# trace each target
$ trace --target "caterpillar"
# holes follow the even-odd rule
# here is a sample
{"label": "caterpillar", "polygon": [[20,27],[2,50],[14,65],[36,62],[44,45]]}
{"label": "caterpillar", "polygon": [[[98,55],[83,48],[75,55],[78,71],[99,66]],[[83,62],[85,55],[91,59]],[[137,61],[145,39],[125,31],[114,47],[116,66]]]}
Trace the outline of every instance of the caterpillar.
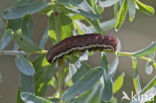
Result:
{"label": "caterpillar", "polygon": [[71,53],[75,51],[79,51],[90,50],[88,51],[95,50],[100,50],[100,51],[104,49],[109,50],[113,52],[115,52],[117,50],[117,46],[118,42],[117,38],[110,35],[104,35],[93,33],[92,34],[88,34],[73,36],[67,38],[61,41],[52,47],[51,48],[46,55],[46,58],[49,63],[53,63],[56,59],[63,57],[63,56]]}

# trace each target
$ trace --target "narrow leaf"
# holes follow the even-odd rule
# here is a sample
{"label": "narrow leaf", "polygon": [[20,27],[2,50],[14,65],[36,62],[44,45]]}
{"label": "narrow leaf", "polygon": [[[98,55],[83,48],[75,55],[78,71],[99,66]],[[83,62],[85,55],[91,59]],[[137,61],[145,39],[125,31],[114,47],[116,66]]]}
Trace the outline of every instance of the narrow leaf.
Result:
{"label": "narrow leaf", "polygon": [[112,20],[108,20],[106,21],[101,23],[100,25],[103,31],[105,32],[113,28],[113,27],[115,23],[115,19],[110,19]]}
{"label": "narrow leaf", "polygon": [[115,75],[116,71],[119,61],[119,59],[117,55],[110,66],[109,71],[109,73],[111,78]]}
{"label": "narrow leaf", "polygon": [[[101,29],[105,32],[113,28],[115,23],[115,19],[110,19],[112,20],[108,20],[104,22],[100,23],[100,25]],[[98,31],[94,28],[90,26],[89,28],[88,26],[88,31],[90,32],[94,32]]]}
{"label": "narrow leaf", "polygon": [[123,73],[114,81],[113,86],[113,94],[114,94],[121,89],[122,86],[124,82],[125,73]]}
{"label": "narrow leaf", "polygon": [[18,31],[17,35],[14,35],[13,40],[17,43],[20,48],[26,52],[30,53],[31,52],[39,51],[42,50],[38,47],[37,46],[34,42],[25,36],[21,34],[21,31]]}
{"label": "narrow leaf", "polygon": [[23,35],[25,35],[27,37],[32,40],[33,28],[33,19],[32,15],[25,15],[22,19],[21,26]]}
{"label": "narrow leaf", "polygon": [[139,10],[146,14],[152,16],[150,15],[154,15],[155,11],[154,8],[143,3],[138,0],[136,0],[137,5],[138,3],[139,9]]}
{"label": "narrow leaf", "polygon": [[120,9],[120,3],[119,0],[116,4],[115,2],[114,9],[114,13],[115,19],[116,19]]}
{"label": "narrow leaf", "polygon": [[154,59],[155,55],[155,51],[153,51],[153,52],[149,54],[149,57],[152,59]]}
{"label": "narrow leaf", "polygon": [[92,30],[96,30],[92,27],[88,27],[83,23],[80,21],[76,21],[75,19],[74,24],[74,26],[78,33],[81,34],[85,34],[92,33]]}
{"label": "narrow leaf", "polygon": [[77,13],[78,13],[82,15],[87,18],[94,19],[99,19],[100,17],[100,15],[98,14],[96,14],[92,11],[94,11],[92,7],[91,8],[91,4],[90,6],[89,3],[85,0],[77,7],[77,11],[76,9]]}
{"label": "narrow leaf", "polygon": [[99,19],[95,19],[93,20],[89,18],[84,19],[95,28],[97,32],[101,33],[102,35],[104,32],[100,26],[100,22]]}
{"label": "narrow leaf", "polygon": [[95,85],[95,86],[89,95],[86,99],[84,103],[101,103],[102,93],[102,88],[101,84],[99,84]]}
{"label": "narrow leaf", "polygon": [[155,51],[156,49],[156,42],[152,42],[152,44],[145,48],[139,51],[133,53],[135,54],[133,56],[137,57],[144,56],[145,56]]}
{"label": "narrow leaf", "polygon": [[74,82],[78,81],[78,80],[90,70],[91,70],[91,66],[84,62],[81,66],[82,67],[78,68],[77,72],[73,75],[72,80]]}
{"label": "narrow leaf", "polygon": [[115,27],[116,31],[118,31],[120,29],[124,22],[126,17],[128,7],[127,0],[122,0],[122,4],[120,8],[119,13],[117,15]]}
{"label": "narrow leaf", "polygon": [[45,55],[41,55],[38,57],[33,61],[33,65],[35,69],[35,73],[34,77],[35,81],[35,94],[39,96],[45,96],[46,93],[50,85],[50,81],[51,81],[53,75],[54,69],[53,65],[52,65],[48,63],[46,63],[47,61],[45,57]]}
{"label": "narrow leaf", "polygon": [[26,75],[21,72],[20,75],[20,92],[29,92],[34,93],[34,77],[31,75]]}
{"label": "narrow leaf", "polygon": [[132,21],[133,21],[133,20],[135,17],[136,12],[135,5],[135,0],[127,0],[128,4],[129,16],[129,20]]}
{"label": "narrow leaf", "polygon": [[37,96],[34,94],[27,92],[22,92],[21,95],[22,100],[26,103],[54,103],[49,100],[42,97]]}
{"label": "narrow leaf", "polygon": [[69,101],[75,96],[84,92],[88,90],[92,87],[93,87],[95,83],[99,80],[103,73],[103,69],[99,67],[95,68],[94,68],[87,73],[81,78],[72,86],[66,91],[63,97],[63,98],[65,101]]}
{"label": "narrow leaf", "polygon": [[44,48],[45,45],[48,40],[49,35],[48,30],[48,28],[46,28],[46,31],[45,29],[44,33],[42,37],[42,41],[41,39],[39,47],[42,48],[40,49]]}
{"label": "narrow leaf", "polygon": [[155,86],[156,86],[156,76],[154,76],[152,80],[142,89],[141,93],[144,93],[151,88]]}
{"label": "narrow leaf", "polygon": [[77,6],[83,2],[83,0],[57,0],[61,3],[70,4],[74,6]]}
{"label": "narrow leaf", "polygon": [[95,88],[93,88],[89,91],[86,92],[82,94],[76,99],[71,103],[101,103],[102,89],[102,88],[101,84],[97,83],[94,87]]}
{"label": "narrow leaf", "polygon": [[17,103],[24,103],[22,100],[20,94],[21,96],[21,88],[19,86],[18,90],[17,99]]}
{"label": "narrow leaf", "polygon": [[11,29],[7,29],[0,40],[0,50],[2,50],[8,45],[11,40],[13,35],[13,31]]}
{"label": "narrow leaf", "polygon": [[112,78],[109,77],[111,76],[107,73],[105,71],[103,76],[104,78],[104,87],[102,96],[102,100],[105,102],[109,102],[111,99],[113,95],[113,89]]}
{"label": "narrow leaf", "polygon": [[87,91],[79,96],[79,97],[72,101],[71,103],[85,103],[86,98],[88,97],[91,92],[91,90],[90,90],[88,91]]}
{"label": "narrow leaf", "polygon": [[153,70],[153,66],[152,65],[153,63],[149,61],[147,61],[145,66],[145,70],[146,74],[151,75]]}
{"label": "narrow leaf", "polygon": [[50,16],[48,27],[48,31],[49,35],[54,42],[55,43],[56,43],[56,39],[61,40],[70,36],[73,34],[73,24],[71,18],[63,13],[52,13]]}
{"label": "narrow leaf", "polygon": [[113,5],[117,2],[119,1],[117,0],[102,0],[98,3],[103,7],[109,7]]}
{"label": "narrow leaf", "polygon": [[102,56],[100,62],[101,67],[105,69],[108,74],[109,71],[109,66],[106,55],[104,54],[106,53],[102,53]]}
{"label": "narrow leaf", "polygon": [[16,19],[21,17],[25,15],[26,14],[32,14],[38,12],[43,9],[47,7],[48,7],[49,3],[50,2],[44,1],[36,1],[30,2],[24,1],[20,1],[16,3],[16,4],[9,8],[5,11],[4,11],[2,16],[6,19]]}
{"label": "narrow leaf", "polygon": [[134,88],[136,93],[140,93],[141,89],[140,80],[139,80],[138,67],[137,59],[134,57],[133,56],[132,61],[133,75],[133,82]]}
{"label": "narrow leaf", "polygon": [[18,19],[8,20],[6,28],[9,29],[11,29],[15,32],[21,28],[21,18]]}
{"label": "narrow leaf", "polygon": [[17,68],[18,66],[19,71],[26,75],[31,75],[29,76],[34,75],[35,71],[34,72],[34,68],[30,61],[29,61],[22,56],[23,55],[18,55],[15,60],[16,64]]}

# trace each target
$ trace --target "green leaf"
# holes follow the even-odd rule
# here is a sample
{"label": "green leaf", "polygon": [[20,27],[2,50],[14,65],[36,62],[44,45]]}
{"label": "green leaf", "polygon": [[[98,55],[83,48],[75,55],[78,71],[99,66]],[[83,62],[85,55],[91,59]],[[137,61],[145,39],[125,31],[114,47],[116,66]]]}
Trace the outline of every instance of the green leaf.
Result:
{"label": "green leaf", "polygon": [[109,20],[108,20],[104,22],[103,21],[100,25],[103,31],[105,32],[113,28],[113,27],[115,23],[115,19],[111,19]]}
{"label": "green leaf", "polygon": [[80,68],[78,68],[76,73],[72,76],[72,81],[75,83],[77,81],[90,70],[91,70],[91,66],[84,62],[83,63]]}
{"label": "green leaf", "polygon": [[13,32],[11,29],[7,29],[0,40],[0,50],[3,50],[10,42],[12,38]]}
{"label": "green leaf", "polygon": [[85,99],[88,97],[91,92],[91,90],[90,90],[88,91],[87,91],[82,94],[77,98],[70,103],[85,103]]}
{"label": "green leaf", "polygon": [[118,56],[115,56],[115,58],[110,66],[109,71],[110,76],[111,78],[115,75],[117,67],[119,63],[119,59]]}
{"label": "green leaf", "polygon": [[68,89],[67,90],[64,95],[63,98],[63,100],[68,101],[69,101],[75,96],[84,92],[88,90],[95,85],[95,83],[99,80],[103,73],[103,69],[99,67],[95,67],[97,68],[94,68],[87,73],[82,77],[73,85]]}
{"label": "green leaf", "polygon": [[[100,23],[100,28],[105,32],[113,28],[115,23],[115,19],[110,19],[112,20],[108,20],[104,22]],[[96,29],[90,26],[89,28],[88,26],[88,31],[91,32],[96,32]]]}
{"label": "green leaf", "polygon": [[73,25],[72,20],[69,16],[65,15],[62,11],[61,13],[52,13],[49,20],[49,24],[47,25],[49,25],[48,29],[49,35],[54,42],[56,43],[57,39],[56,41],[57,38],[58,40],[59,41],[65,38],[70,37],[73,33]]}
{"label": "green leaf", "polygon": [[91,19],[98,19],[102,16],[98,14],[96,14],[92,11],[94,11],[90,5],[88,4],[86,0],[84,0],[80,5],[74,8],[68,8],[70,7],[66,7],[75,14],[76,13],[80,14],[85,17]]}
{"label": "green leaf", "polygon": [[102,91],[103,88],[102,88],[101,84],[99,84],[95,85],[95,86],[89,95],[86,99],[84,103],[101,103]]}
{"label": "green leaf", "polygon": [[144,56],[145,56],[155,51],[156,49],[156,42],[152,42],[152,44],[145,48],[139,51],[133,53],[135,54],[133,56],[137,57]]}
{"label": "green leaf", "polygon": [[120,3],[119,0],[116,4],[115,2],[114,9],[114,15],[116,19],[119,12],[120,8]]}
{"label": "green leaf", "polygon": [[20,19],[8,20],[7,24],[6,29],[11,29],[15,32],[19,29],[21,28],[21,17]]}
{"label": "green leaf", "polygon": [[109,64],[107,60],[107,58],[105,54],[106,53],[103,53],[101,58],[100,63],[101,67],[105,69],[108,74],[109,71]]}
{"label": "green leaf", "polygon": [[96,6],[96,11],[98,14],[102,14],[104,10],[102,7],[103,6],[97,5]]}
{"label": "green leaf", "polygon": [[113,86],[113,94],[114,94],[121,89],[122,86],[124,82],[125,73],[123,73],[114,81]]}
{"label": "green leaf", "polygon": [[27,92],[22,92],[21,95],[22,100],[26,103],[30,103],[28,102],[33,103],[54,103],[49,100],[42,97],[37,96],[34,94]]}
{"label": "green leaf", "polygon": [[151,88],[155,86],[156,86],[156,76],[154,76],[152,80],[142,89],[141,93],[144,93]]}
{"label": "green leaf", "polygon": [[103,79],[104,77],[104,86],[103,90],[102,99],[104,102],[109,102],[111,99],[113,95],[113,88],[112,79],[108,73],[107,74],[106,70],[104,70]]}
{"label": "green leaf", "polygon": [[21,88],[19,86],[17,96],[17,103],[24,103],[21,98],[20,96],[21,94]]}
{"label": "green leaf", "polygon": [[75,28],[79,34],[86,34],[94,32],[91,30],[96,30],[92,27],[89,27],[87,26],[83,23],[81,21],[75,20],[74,23],[73,23]]}
{"label": "green leaf", "polygon": [[72,102],[70,103],[101,103],[102,90],[102,86],[98,83],[94,86],[94,88],[89,91],[86,92],[81,95]]}
{"label": "green leaf", "polygon": [[30,39],[32,40],[33,28],[33,19],[32,15],[26,15],[22,18],[21,27],[22,31],[23,35],[24,35]]}
{"label": "green leaf", "polygon": [[83,2],[85,0],[57,0],[61,3],[70,4],[74,6],[77,6]]}
{"label": "green leaf", "polygon": [[31,62],[26,59],[21,55],[18,55],[15,60],[16,64],[17,68],[18,66],[19,71],[26,75],[32,76],[33,74],[34,76],[35,71],[33,66]]}
{"label": "green leaf", "polygon": [[34,77],[31,75],[26,75],[21,72],[20,75],[20,91],[23,92],[29,92],[34,93]]}
{"label": "green leaf", "polygon": [[134,57],[133,56],[132,61],[133,75],[133,83],[135,92],[138,93],[141,91],[141,87],[139,78],[138,69],[138,63],[136,58]]}
{"label": "green leaf", "polygon": [[0,18],[0,28],[3,28],[4,27],[4,23],[1,17]]}
{"label": "green leaf", "polygon": [[128,8],[127,0],[123,0],[118,14],[117,15],[115,27],[115,30],[118,31],[121,27],[123,24],[125,20]]}
{"label": "green leaf", "polygon": [[129,20],[132,21],[133,21],[133,20],[135,17],[136,12],[135,5],[135,0],[127,0],[128,4],[129,16]]}
{"label": "green leaf", "polygon": [[2,18],[9,19],[16,19],[21,17],[27,14],[32,14],[38,12],[43,9],[47,7],[48,7],[49,3],[50,2],[44,1],[34,1],[30,2],[26,1],[20,1],[16,3],[16,4],[9,8],[5,11],[4,11],[2,16],[4,17]]}
{"label": "green leaf", "polygon": [[119,1],[117,0],[102,0],[98,3],[103,7],[109,7],[113,5],[117,2]]}
{"label": "green leaf", "polygon": [[35,83],[35,94],[39,96],[45,96],[46,93],[50,85],[50,80],[51,82],[54,71],[54,68],[52,64],[47,63],[47,61],[45,57],[45,55],[40,55],[42,56],[36,57],[38,58],[34,60],[33,63],[35,70],[35,77],[34,75]]}
{"label": "green leaf", "polygon": [[93,20],[89,18],[84,19],[88,21],[87,22],[93,26],[96,30],[97,31],[102,34],[104,33],[104,32],[100,26],[100,23],[98,19],[95,19]]}
{"label": "green leaf", "polygon": [[17,43],[20,48],[21,49],[25,51],[26,52],[30,53],[31,52],[40,51],[41,49],[40,48],[35,45],[37,44],[34,44],[34,42],[25,36],[21,34],[21,31],[18,31],[17,35],[15,35],[13,36],[13,40]]}
{"label": "green leaf", "polygon": [[2,76],[0,72],[0,83],[2,83]]}
{"label": "green leaf", "polygon": [[152,65],[153,63],[149,61],[147,61],[145,66],[145,70],[146,74],[151,75],[153,70],[153,66]]}
{"label": "green leaf", "polygon": [[48,28],[46,28],[46,31],[45,29],[44,33],[42,37],[42,41],[41,39],[39,47],[42,48],[40,49],[44,48],[45,45],[48,40],[49,35],[48,30]]}
{"label": "green leaf", "polygon": [[136,2],[139,8],[139,10],[146,14],[152,16],[150,15],[154,15],[155,11],[154,8],[143,3],[138,0],[136,0]]}
{"label": "green leaf", "polygon": [[155,55],[155,51],[153,51],[153,52],[149,54],[149,57],[152,59],[154,59]]}

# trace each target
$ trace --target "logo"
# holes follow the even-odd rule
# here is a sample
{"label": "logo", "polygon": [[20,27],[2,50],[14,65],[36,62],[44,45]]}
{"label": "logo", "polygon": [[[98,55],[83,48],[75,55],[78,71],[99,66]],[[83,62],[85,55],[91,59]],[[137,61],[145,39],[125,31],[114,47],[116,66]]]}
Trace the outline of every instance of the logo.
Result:
{"label": "logo", "polygon": [[154,101],[154,96],[152,94],[154,93],[149,93],[150,91],[147,92],[143,94],[139,95],[135,95],[132,90],[131,93],[131,97],[129,97],[127,93],[124,91],[122,93],[123,95],[121,99],[121,101],[126,100],[127,100],[134,103],[144,103],[148,101]]}

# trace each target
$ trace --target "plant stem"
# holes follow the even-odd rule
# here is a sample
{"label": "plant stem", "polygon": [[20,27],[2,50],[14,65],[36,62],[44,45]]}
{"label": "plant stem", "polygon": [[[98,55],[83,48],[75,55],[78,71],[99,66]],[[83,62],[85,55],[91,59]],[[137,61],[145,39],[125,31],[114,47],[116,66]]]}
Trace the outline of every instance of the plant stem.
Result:
{"label": "plant stem", "polygon": [[[143,60],[152,62],[154,67],[156,68],[156,63],[150,58],[143,56],[139,56],[141,57],[137,57],[135,58],[142,59]],[[118,52],[116,53],[120,56],[126,56],[133,57],[134,53],[124,52]]]}
{"label": "plant stem", "polygon": [[62,102],[62,98],[64,91],[63,92],[64,83],[64,64],[63,66],[64,62],[63,61],[65,60],[61,59],[59,60],[58,61],[58,67],[59,65],[58,72],[58,88],[60,100],[60,103],[64,103]]}
{"label": "plant stem", "polygon": [[22,55],[26,55],[26,52],[22,51],[18,51],[10,50],[2,50],[1,52],[0,50],[0,55],[10,55],[15,56],[21,54]]}
{"label": "plant stem", "polygon": [[0,55],[10,55],[15,56],[20,54],[21,55],[26,55],[39,54],[46,54],[47,52],[47,50],[35,51],[36,52],[27,53],[23,51],[11,50],[0,50]]}

